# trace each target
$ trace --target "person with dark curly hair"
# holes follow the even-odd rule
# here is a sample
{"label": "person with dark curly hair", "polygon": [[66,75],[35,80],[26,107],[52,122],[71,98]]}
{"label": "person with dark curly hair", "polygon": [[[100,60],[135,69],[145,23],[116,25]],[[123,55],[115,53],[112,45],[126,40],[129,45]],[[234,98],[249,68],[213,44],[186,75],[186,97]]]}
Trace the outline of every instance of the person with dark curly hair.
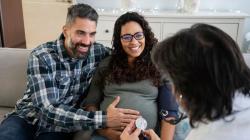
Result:
{"label": "person with dark curly hair", "polygon": [[190,28],[184,29],[173,36],[159,43],[153,50],[152,57],[153,61],[161,71],[170,77],[175,88],[175,94],[177,98],[179,97],[180,104],[189,116],[190,124],[193,128],[189,134],[186,140],[220,140],[224,139],[229,140],[248,140],[250,135],[249,133],[250,127],[250,70],[245,62],[238,46],[234,40],[227,34],[216,27],[205,24],[195,24]]}
{"label": "person with dark curly hair", "polygon": [[18,100],[14,110],[11,113],[7,114],[5,119],[0,123],[0,140],[70,140],[76,131],[98,129],[108,127],[127,126],[123,123],[129,119],[133,120],[138,118],[139,112],[135,110],[129,109],[117,108],[116,106],[119,102],[119,96],[112,102],[106,111],[100,111],[90,112],[80,108],[80,103],[86,96],[92,77],[97,66],[100,62],[110,54],[110,49],[96,42],[95,39],[98,17],[98,13],[90,6],[86,4],[78,4],[69,6],[65,24],[62,28],[62,32],[57,39],[41,44],[32,51],[28,58],[27,75],[27,87],[22,98]]}
{"label": "person with dark curly hair", "polygon": [[[161,123],[161,137],[165,140],[172,140],[173,138],[175,126],[168,123],[163,120],[159,120],[158,111],[164,107],[162,106],[173,106],[168,109],[169,117],[174,117],[174,113],[171,116],[171,111],[177,112],[178,108],[175,98],[171,93],[171,89],[162,83],[160,74],[152,62],[150,56],[150,52],[157,42],[157,39],[155,38],[150,26],[143,16],[135,12],[127,12],[119,17],[115,23],[113,37],[113,48],[111,56],[103,60],[98,67],[93,78],[88,95],[86,99],[86,103],[89,108],[96,107],[104,111],[117,95],[121,98],[118,107],[134,109],[139,111],[142,117],[146,119],[148,124],[146,128],[157,129]],[[124,127],[120,128],[98,130],[98,134],[111,140],[120,139],[120,135]],[[169,105],[161,105],[158,108],[158,99],[160,92],[164,92],[162,97],[169,101]]]}

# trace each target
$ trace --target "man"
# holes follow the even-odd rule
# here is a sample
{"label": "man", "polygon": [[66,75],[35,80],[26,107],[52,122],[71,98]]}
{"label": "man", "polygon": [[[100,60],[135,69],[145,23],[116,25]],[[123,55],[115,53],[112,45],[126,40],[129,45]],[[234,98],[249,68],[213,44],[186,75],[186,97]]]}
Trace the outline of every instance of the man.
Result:
{"label": "man", "polygon": [[88,5],[82,4],[70,6],[67,16],[66,24],[63,28],[63,34],[55,41],[42,44],[31,52],[28,62],[27,76],[28,80],[27,84],[27,88],[22,99],[18,101],[16,108],[2,123],[0,126],[0,140],[34,140],[32,139],[42,140],[71,139],[74,132],[79,130],[90,129],[96,129],[106,127],[124,127],[132,120],[136,119],[140,113],[134,110],[117,108],[115,107],[119,102],[120,98],[118,96],[113,103],[108,107],[106,112],[99,111],[93,112],[87,112],[79,108],[80,104],[84,98],[91,81],[91,78],[99,62],[109,54],[109,50],[98,43],[94,43],[95,38],[98,15],[94,9]]}

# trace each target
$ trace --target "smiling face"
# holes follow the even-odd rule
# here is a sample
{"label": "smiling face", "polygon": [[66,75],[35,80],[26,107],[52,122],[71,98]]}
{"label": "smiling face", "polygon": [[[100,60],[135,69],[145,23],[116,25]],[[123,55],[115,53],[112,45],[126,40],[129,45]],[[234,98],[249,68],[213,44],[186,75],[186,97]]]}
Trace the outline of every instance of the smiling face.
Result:
{"label": "smiling face", "polygon": [[139,33],[143,33],[143,29],[142,28],[137,22],[131,21],[129,22],[128,22],[121,27],[121,36],[128,35],[132,35],[133,37],[131,41],[127,41],[127,40],[121,38],[121,42],[123,50],[125,51],[128,56],[128,62],[131,63],[136,59],[136,57],[140,56],[143,51],[145,47],[145,40],[144,35],[141,39],[141,37],[136,37]]}
{"label": "smiling face", "polygon": [[63,32],[65,37],[65,43],[64,41],[65,48],[70,56],[74,58],[84,58],[88,55],[90,48],[95,40],[96,28],[96,22],[86,18],[76,18],[74,22],[73,23],[69,25],[65,25],[63,28]]}

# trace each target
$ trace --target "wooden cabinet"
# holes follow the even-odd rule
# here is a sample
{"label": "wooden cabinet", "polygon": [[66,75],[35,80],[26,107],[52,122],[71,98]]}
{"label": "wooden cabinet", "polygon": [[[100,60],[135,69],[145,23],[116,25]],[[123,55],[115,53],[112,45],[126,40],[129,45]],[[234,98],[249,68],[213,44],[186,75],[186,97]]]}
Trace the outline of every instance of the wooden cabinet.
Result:
{"label": "wooden cabinet", "polygon": [[[196,23],[205,23],[213,25],[221,29],[227,33],[241,46],[243,41],[243,34],[242,29],[244,25],[244,20],[248,15],[243,13],[235,12],[203,12],[192,14],[184,13],[180,13],[165,11],[154,13],[144,12],[143,14],[148,21],[156,37],[160,40],[171,36],[181,29],[189,27]],[[117,18],[120,14],[111,12],[99,12],[100,18],[98,23],[96,40],[108,46],[111,46],[111,42],[112,38],[114,23]]]}
{"label": "wooden cabinet", "polygon": [[24,26],[22,8],[22,2],[19,0],[15,1],[11,0],[0,0],[0,47],[20,48],[24,48],[26,47],[26,43],[24,30]]}

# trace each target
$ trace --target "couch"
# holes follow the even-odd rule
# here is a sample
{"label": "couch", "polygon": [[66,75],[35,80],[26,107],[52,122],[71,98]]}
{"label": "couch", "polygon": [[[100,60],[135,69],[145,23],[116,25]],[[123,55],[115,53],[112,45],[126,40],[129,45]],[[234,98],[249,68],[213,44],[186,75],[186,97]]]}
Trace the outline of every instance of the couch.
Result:
{"label": "couch", "polygon": [[26,84],[26,76],[27,60],[28,56],[31,51],[30,49],[26,49],[8,48],[0,48],[0,86],[1,84],[0,91],[0,122],[1,122],[5,114],[13,110],[13,109],[15,105],[16,101],[22,97],[25,90]]}
{"label": "couch", "polygon": [[[4,117],[5,114],[13,110],[15,105],[16,101],[22,97],[25,90],[26,84],[26,78],[27,60],[28,56],[31,51],[30,49],[7,48],[6,48],[0,48],[0,86],[1,84],[0,93],[0,123]],[[250,54],[243,54],[247,64],[250,66]]]}

